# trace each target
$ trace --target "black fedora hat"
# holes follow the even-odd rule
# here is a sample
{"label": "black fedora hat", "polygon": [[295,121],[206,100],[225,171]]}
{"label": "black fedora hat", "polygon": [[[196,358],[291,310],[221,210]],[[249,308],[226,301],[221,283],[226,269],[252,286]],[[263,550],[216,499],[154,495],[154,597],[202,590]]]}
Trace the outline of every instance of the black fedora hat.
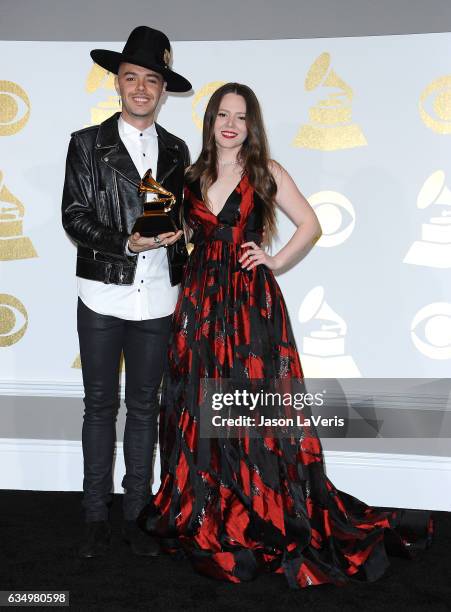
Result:
{"label": "black fedora hat", "polygon": [[161,74],[166,82],[168,91],[177,92],[188,92],[192,87],[191,83],[182,76],[171,70],[169,66],[171,55],[170,42],[166,35],[162,32],[147,26],[138,26],[130,34],[122,52],[99,49],[92,50],[90,54],[93,61],[112,73],[117,74],[120,63],[126,62],[150,69]]}

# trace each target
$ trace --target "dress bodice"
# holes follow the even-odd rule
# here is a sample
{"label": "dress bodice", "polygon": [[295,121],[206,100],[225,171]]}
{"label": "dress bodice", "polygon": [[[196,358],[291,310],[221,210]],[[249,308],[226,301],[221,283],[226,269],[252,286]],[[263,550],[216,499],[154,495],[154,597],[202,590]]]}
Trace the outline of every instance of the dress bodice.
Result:
{"label": "dress bodice", "polygon": [[216,216],[204,201],[202,197],[199,179],[186,184],[184,195],[184,214],[187,224],[193,231],[192,243],[196,243],[213,240],[224,240],[228,242],[238,242],[245,238],[260,241],[263,227],[262,214],[262,200],[250,184],[247,175],[246,173],[227,198],[221,211]]}

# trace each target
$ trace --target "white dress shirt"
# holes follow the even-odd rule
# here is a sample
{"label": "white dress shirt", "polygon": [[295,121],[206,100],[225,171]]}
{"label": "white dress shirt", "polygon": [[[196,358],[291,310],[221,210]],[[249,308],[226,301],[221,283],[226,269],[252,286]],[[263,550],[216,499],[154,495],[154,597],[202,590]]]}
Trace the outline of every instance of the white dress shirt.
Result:
{"label": "white dress shirt", "polygon": [[[99,314],[109,315],[128,320],[146,320],[171,315],[174,311],[178,296],[179,286],[171,286],[170,281],[166,248],[157,248],[137,254],[137,267],[134,283],[130,285],[118,285],[105,283],[82,278],[78,278],[78,295],[85,305]],[[119,134],[141,177],[150,167],[155,178],[158,158],[158,139],[154,123],[142,131],[127,123],[121,116],[118,121]]]}

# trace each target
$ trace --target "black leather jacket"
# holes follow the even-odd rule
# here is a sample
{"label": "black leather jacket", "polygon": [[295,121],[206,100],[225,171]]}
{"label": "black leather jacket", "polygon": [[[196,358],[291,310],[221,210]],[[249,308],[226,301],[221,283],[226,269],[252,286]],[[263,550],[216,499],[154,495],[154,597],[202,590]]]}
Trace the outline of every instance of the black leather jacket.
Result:
{"label": "black leather jacket", "polygon": [[[106,283],[124,285],[133,284],[136,270],[137,257],[125,255],[127,241],[135,221],[144,212],[142,199],[138,194],[139,174],[119,135],[117,123],[119,112],[98,126],[90,127],[73,133],[68,149],[62,207],[62,220],[64,229],[77,245],[77,276]],[[156,124],[159,150],[156,180],[177,197],[175,216],[179,220],[183,194],[184,169],[189,165],[189,153],[185,142]],[[186,247],[183,238],[167,249],[171,284],[176,286],[180,282],[184,265],[187,259]]]}

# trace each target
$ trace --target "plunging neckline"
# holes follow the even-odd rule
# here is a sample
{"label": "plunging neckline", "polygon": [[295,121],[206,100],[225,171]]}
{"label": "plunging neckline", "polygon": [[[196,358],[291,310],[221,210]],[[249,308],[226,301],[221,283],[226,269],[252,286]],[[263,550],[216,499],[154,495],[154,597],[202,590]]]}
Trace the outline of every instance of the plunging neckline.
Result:
{"label": "plunging neckline", "polygon": [[202,201],[205,207],[211,215],[217,219],[219,217],[226,207],[228,203],[239,187],[240,187],[243,180],[246,175],[247,174],[243,173],[239,181],[231,192],[226,199],[222,207],[218,213],[216,214],[211,210],[206,202],[202,199]]}

